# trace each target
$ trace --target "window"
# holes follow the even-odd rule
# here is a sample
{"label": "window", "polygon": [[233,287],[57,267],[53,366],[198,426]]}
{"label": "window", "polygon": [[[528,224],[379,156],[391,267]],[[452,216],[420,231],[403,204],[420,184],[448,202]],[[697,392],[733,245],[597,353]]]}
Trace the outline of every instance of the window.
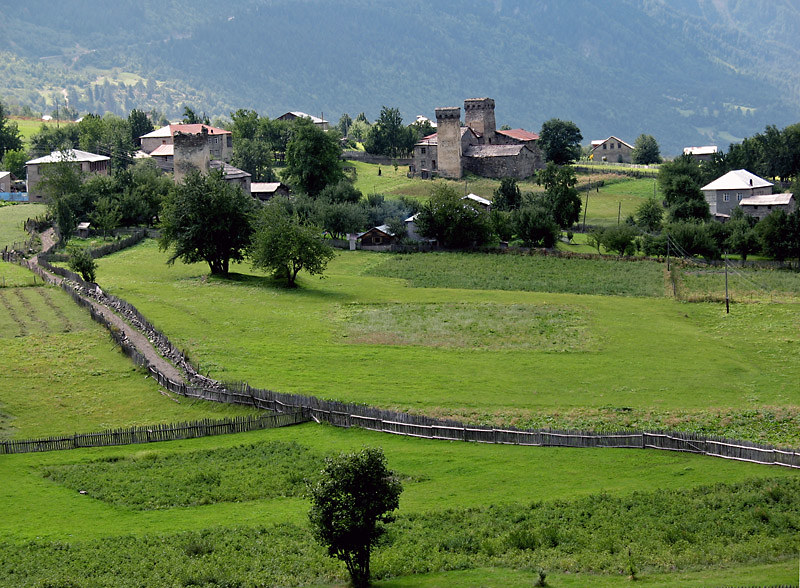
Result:
{"label": "window", "polygon": [[741,201],[742,199],[742,193],[737,193],[737,201]]}
{"label": "window", "polygon": [[421,147],[421,154],[426,154],[426,149],[425,147]]}
{"label": "window", "polygon": [[728,202],[730,199],[729,193],[728,195],[727,193],[723,195],[723,200],[724,202]]}
{"label": "window", "polygon": [[437,169],[436,164],[436,160],[432,160],[431,163],[431,167],[434,171],[435,170]]}
{"label": "window", "polygon": [[607,146],[604,142],[603,147],[604,150],[607,149]]}

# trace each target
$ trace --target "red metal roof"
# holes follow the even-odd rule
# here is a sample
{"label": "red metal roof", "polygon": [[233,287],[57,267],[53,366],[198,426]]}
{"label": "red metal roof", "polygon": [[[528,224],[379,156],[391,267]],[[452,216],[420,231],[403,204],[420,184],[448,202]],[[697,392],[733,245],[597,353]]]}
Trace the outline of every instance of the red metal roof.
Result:
{"label": "red metal roof", "polygon": [[189,134],[197,134],[201,133],[203,128],[205,128],[209,135],[222,134],[231,134],[231,132],[226,130],[202,124],[170,124],[170,132],[173,136],[178,131]]}
{"label": "red metal roof", "polygon": [[527,141],[539,140],[539,135],[535,133],[530,132],[523,129],[512,129],[510,130],[497,130],[496,132],[517,140],[528,142]]}

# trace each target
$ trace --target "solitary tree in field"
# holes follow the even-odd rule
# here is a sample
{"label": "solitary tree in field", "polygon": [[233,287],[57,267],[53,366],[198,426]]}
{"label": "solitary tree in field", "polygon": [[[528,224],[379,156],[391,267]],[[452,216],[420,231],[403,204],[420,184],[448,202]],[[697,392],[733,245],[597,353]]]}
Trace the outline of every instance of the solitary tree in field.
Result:
{"label": "solitary tree in field", "polygon": [[647,164],[660,163],[661,159],[659,146],[655,139],[652,135],[642,134],[636,139],[632,155],[632,162],[636,164]]}
{"label": "solitary tree in field", "polygon": [[322,229],[314,225],[301,223],[298,217],[289,214],[282,206],[271,205],[264,208],[257,221],[250,251],[250,256],[254,267],[273,271],[276,277],[285,278],[289,287],[295,287],[297,274],[303,270],[313,275],[323,273],[329,260],[335,256],[332,248],[324,242],[321,236]]}
{"label": "solitary tree in field", "polygon": [[309,516],[316,539],[327,548],[329,556],[337,558],[345,563],[353,585],[357,588],[368,587],[370,578],[370,554],[377,540],[384,532],[382,524],[393,521],[392,511],[398,508],[402,485],[388,468],[382,450],[378,448],[365,448],[358,452],[327,458],[319,479],[309,490],[312,506]]}
{"label": "solitary tree in field", "polygon": [[167,263],[171,264],[178,258],[185,263],[207,262],[213,275],[228,275],[230,260],[241,261],[250,242],[254,204],[253,198],[238,187],[225,181],[220,171],[206,175],[196,172],[187,175],[183,183],[175,186],[164,200],[161,211],[161,234],[159,245],[162,250],[173,249]]}
{"label": "solitary tree in field", "polygon": [[71,270],[81,275],[84,281],[89,282],[94,282],[96,278],[96,270],[97,266],[96,262],[86,248],[77,247],[69,249],[69,254],[68,265]]}

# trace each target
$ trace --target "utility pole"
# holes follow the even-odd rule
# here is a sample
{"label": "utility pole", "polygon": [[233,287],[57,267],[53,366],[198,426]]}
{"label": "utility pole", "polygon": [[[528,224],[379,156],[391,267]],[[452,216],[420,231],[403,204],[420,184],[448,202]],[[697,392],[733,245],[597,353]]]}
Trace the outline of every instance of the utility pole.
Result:
{"label": "utility pole", "polygon": [[670,271],[670,238],[668,234],[667,236],[667,252],[666,256],[667,266],[667,270]]}
{"label": "utility pole", "polygon": [[728,271],[727,256],[727,252],[724,252],[725,274],[725,294],[726,310],[726,314],[729,314],[729,302],[728,279]]}
{"label": "utility pole", "polygon": [[620,224],[621,214],[621,201],[619,202],[618,215],[618,225]]}
{"label": "utility pole", "polygon": [[585,234],[586,228],[586,218],[588,207],[588,203],[590,190],[587,190],[586,196],[586,200],[584,208],[583,223],[583,231]]}

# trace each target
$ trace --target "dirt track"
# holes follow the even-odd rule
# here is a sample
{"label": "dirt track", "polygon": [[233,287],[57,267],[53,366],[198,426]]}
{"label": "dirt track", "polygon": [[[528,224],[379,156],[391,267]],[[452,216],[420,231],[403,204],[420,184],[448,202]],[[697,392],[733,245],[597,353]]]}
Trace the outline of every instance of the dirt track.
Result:
{"label": "dirt track", "polygon": [[[170,362],[165,359],[153,346],[145,335],[133,327],[116,313],[93,298],[83,297],[91,303],[96,312],[100,313],[112,324],[125,334],[128,340],[153,366],[170,379],[179,382],[185,382],[185,375]],[[40,235],[44,252],[49,251],[55,244],[55,236],[52,228]],[[59,276],[45,271],[48,281],[59,286],[64,279]],[[38,260],[34,259],[32,263],[36,264]]]}

